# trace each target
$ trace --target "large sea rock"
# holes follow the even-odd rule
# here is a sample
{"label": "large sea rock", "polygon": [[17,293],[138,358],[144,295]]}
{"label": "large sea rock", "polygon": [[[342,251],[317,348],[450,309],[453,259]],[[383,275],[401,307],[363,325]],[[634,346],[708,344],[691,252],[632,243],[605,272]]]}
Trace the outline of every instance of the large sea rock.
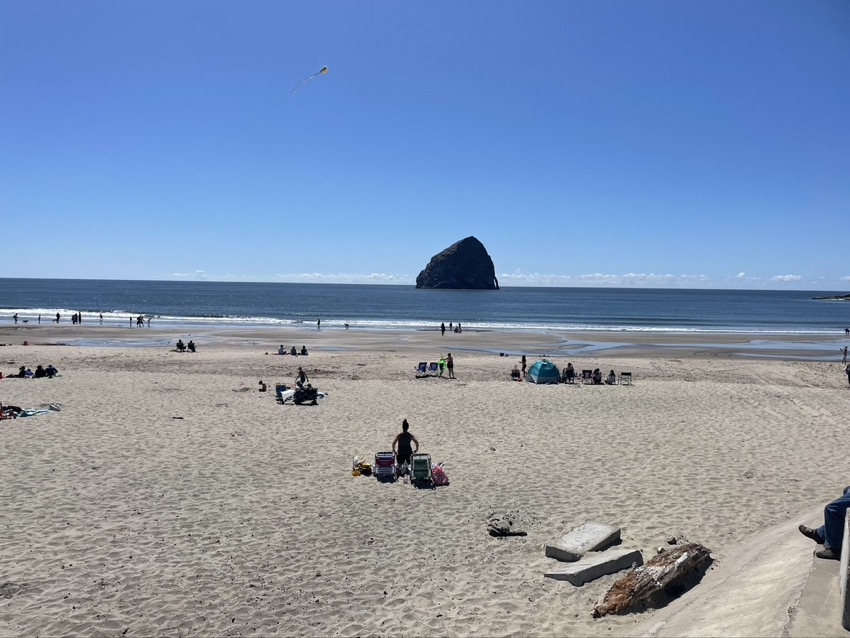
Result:
{"label": "large sea rock", "polygon": [[499,286],[493,262],[482,243],[476,237],[470,236],[452,245],[433,257],[425,268],[421,271],[416,280],[416,288],[433,289],[473,289],[498,290]]}

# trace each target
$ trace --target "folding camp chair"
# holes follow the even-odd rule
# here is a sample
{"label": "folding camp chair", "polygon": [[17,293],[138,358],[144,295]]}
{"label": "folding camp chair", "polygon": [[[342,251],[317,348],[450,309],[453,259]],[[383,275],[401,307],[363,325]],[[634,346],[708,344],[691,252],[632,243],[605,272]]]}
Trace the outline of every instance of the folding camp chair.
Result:
{"label": "folding camp chair", "polygon": [[395,454],[391,451],[387,452],[378,452],[375,456],[372,470],[377,479],[382,480],[395,480],[396,476],[396,463]]}
{"label": "folding camp chair", "polygon": [[427,376],[428,372],[427,371],[427,362],[419,362],[417,366],[416,372],[416,376],[419,377]]}
{"label": "folding camp chair", "polygon": [[581,373],[581,379],[583,384],[592,384],[593,382],[592,378],[593,370],[587,370],[583,369]]}
{"label": "folding camp chair", "polygon": [[632,372],[621,372],[619,376],[619,383],[622,385],[632,385]]}
{"label": "folding camp chair", "polygon": [[410,468],[411,474],[411,481],[416,482],[432,482],[432,462],[430,454],[422,453],[416,453],[411,456],[411,464]]}
{"label": "folding camp chair", "polygon": [[430,362],[428,366],[428,373],[433,376],[435,376],[439,374],[439,366],[437,362]]}

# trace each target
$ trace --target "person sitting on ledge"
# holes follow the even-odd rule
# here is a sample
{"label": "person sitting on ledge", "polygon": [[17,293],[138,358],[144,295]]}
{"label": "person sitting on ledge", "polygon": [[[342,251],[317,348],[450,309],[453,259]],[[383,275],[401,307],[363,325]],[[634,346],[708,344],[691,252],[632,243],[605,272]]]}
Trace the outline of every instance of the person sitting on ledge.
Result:
{"label": "person sitting on ledge", "polygon": [[196,347],[193,341],[191,340],[187,343],[187,348],[189,352],[196,352]]}
{"label": "person sitting on ledge", "polygon": [[831,560],[840,560],[846,512],[850,506],[850,485],[843,490],[843,495],[827,504],[824,509],[824,523],[821,527],[814,529],[801,525],[797,528],[803,535],[823,545],[823,549],[815,551],[814,555],[819,558]]}
{"label": "person sitting on ledge", "polygon": [[177,351],[182,352],[186,351],[185,350],[185,345],[182,341],[182,339],[178,339],[176,346]]}

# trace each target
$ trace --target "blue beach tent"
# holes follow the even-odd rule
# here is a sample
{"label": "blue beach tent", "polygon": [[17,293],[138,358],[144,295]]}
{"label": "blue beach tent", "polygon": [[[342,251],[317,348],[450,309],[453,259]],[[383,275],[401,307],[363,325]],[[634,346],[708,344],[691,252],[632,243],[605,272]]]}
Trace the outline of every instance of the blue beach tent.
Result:
{"label": "blue beach tent", "polygon": [[526,380],[533,383],[540,384],[558,384],[560,381],[560,373],[557,367],[553,364],[545,360],[541,360],[534,363],[528,371]]}

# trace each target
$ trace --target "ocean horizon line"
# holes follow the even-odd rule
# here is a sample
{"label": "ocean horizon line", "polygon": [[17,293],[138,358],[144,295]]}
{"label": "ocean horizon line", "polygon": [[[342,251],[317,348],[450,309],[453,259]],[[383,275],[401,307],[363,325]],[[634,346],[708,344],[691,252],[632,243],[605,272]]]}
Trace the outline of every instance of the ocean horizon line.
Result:
{"label": "ocean horizon line", "polygon": [[850,295],[850,285],[847,289],[835,290],[820,288],[781,286],[763,288],[744,286],[728,287],[702,286],[698,287],[674,285],[665,286],[637,285],[601,285],[597,282],[586,285],[556,285],[546,284],[522,285],[500,284],[500,289],[494,290],[457,288],[417,288],[415,284],[387,282],[286,281],[237,279],[150,279],[144,278],[138,279],[94,277],[0,277],[0,281],[33,281],[46,282],[57,281],[104,282],[115,283],[120,282],[170,284],[218,284],[328,286],[401,288],[427,291],[450,292],[490,292],[497,293],[505,289],[516,290],[520,289],[593,290],[614,290],[687,291],[702,292],[706,291],[731,292],[801,292],[824,293],[834,296]]}

